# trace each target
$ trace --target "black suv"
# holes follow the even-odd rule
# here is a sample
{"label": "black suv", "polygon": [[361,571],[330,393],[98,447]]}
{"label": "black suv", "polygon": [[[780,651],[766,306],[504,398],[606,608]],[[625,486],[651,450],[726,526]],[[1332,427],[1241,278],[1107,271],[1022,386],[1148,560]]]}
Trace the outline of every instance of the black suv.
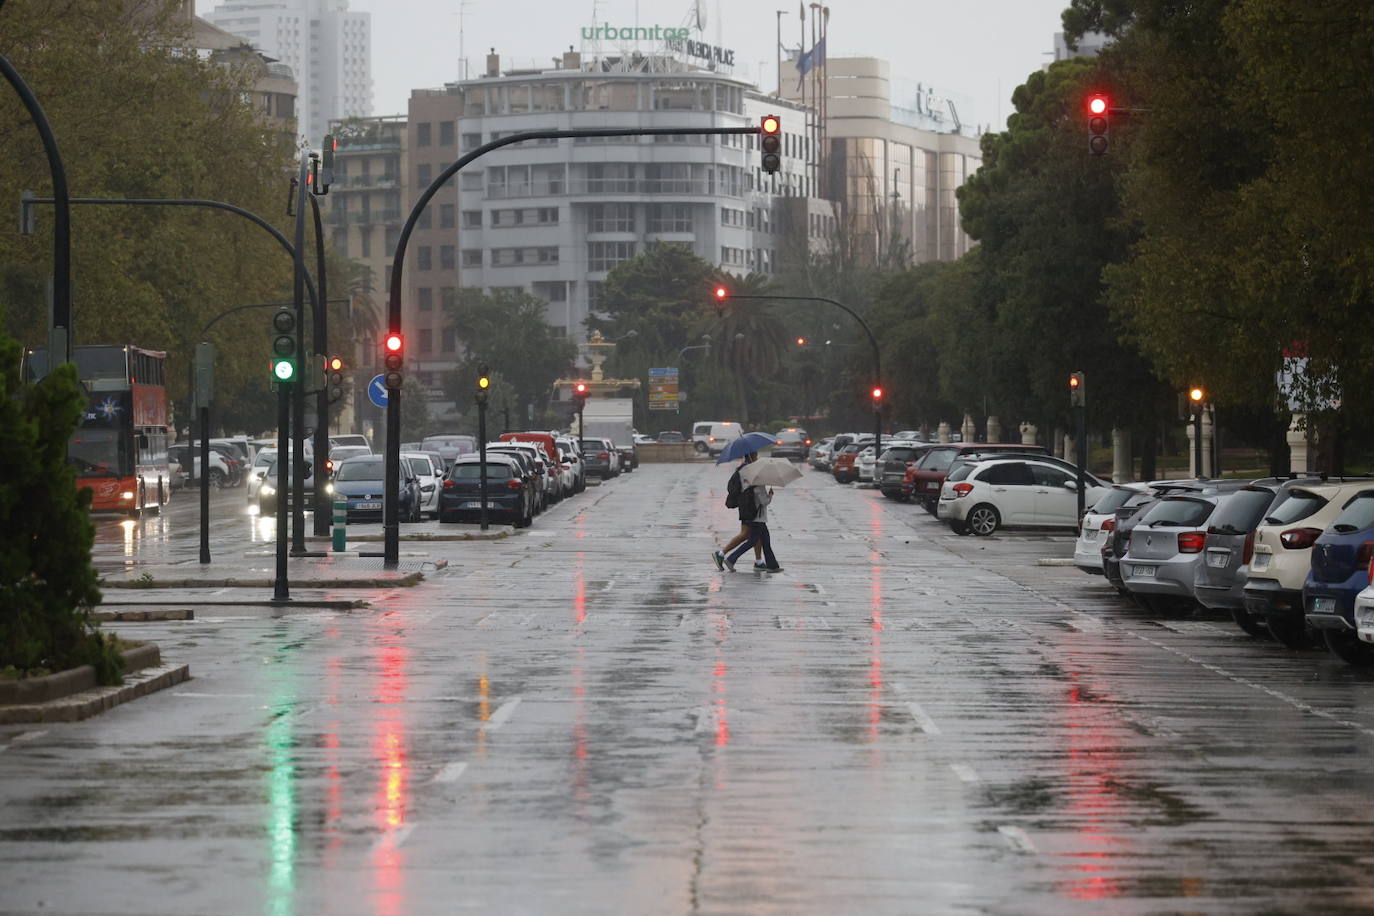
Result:
{"label": "black suv", "polygon": [[774,437],[775,441],[770,451],[771,457],[802,461],[808,457],[811,444],[811,440],[804,429],[798,428],[785,428],[777,433]]}

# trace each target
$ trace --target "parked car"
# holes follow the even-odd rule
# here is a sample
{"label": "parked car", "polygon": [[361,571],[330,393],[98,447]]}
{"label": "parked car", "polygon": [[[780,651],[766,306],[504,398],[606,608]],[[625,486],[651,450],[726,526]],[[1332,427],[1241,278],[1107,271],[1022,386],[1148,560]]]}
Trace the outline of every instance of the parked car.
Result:
{"label": "parked car", "polygon": [[341,446],[358,446],[367,449],[367,454],[373,454],[370,442],[366,436],[361,434],[337,434],[328,436],[331,449]]}
{"label": "parked car", "polygon": [[1128,550],[1120,562],[1124,587],[1141,606],[1154,613],[1186,613],[1196,606],[1193,592],[1197,566],[1202,560],[1207,534],[1207,522],[1226,495],[1215,492],[1164,497],[1149,508],[1131,533]]}
{"label": "parked car", "polygon": [[503,520],[517,527],[531,526],[535,510],[535,493],[517,457],[502,453],[491,453],[483,466],[480,455],[470,454],[458,457],[448,469],[440,490],[439,519],[441,523],[480,519],[482,504],[481,492],[483,471],[485,465],[488,519]]}
{"label": "parked car", "polygon": [[1203,562],[1196,566],[1194,596],[1203,607],[1228,612],[1243,631],[1257,638],[1270,638],[1267,627],[1244,608],[1244,591],[1247,569],[1253,555],[1256,529],[1267,515],[1288,499],[1294,487],[1321,483],[1318,479],[1280,481],[1270,478],[1255,481],[1231,494],[1209,520]]}
{"label": "parked car", "polygon": [[1374,486],[1359,492],[1346,502],[1340,513],[1317,539],[1313,547],[1310,567],[1302,591],[1307,626],[1321,632],[1330,651],[1349,664],[1363,666],[1374,664],[1374,647],[1358,639],[1354,613],[1356,596],[1370,585],[1369,568],[1374,559]]}
{"label": "parked car", "polygon": [[[189,475],[188,480],[196,484],[200,481],[201,453],[199,446],[183,443],[167,447],[169,462],[175,462]],[[232,486],[236,477],[226,456],[212,446],[210,450],[207,478],[210,487],[217,489]],[[241,470],[237,477],[238,482],[242,482],[243,474]]]}
{"label": "parked car", "polygon": [[[385,489],[384,458],[375,454],[346,459],[336,466],[332,484],[334,497],[346,500],[346,514],[348,523],[375,521],[382,521]],[[405,462],[401,462],[399,479],[391,483],[397,493],[397,515],[399,520],[413,522],[421,519],[421,495],[418,482]]]}
{"label": "parked car", "polygon": [[908,473],[910,481],[910,496],[934,516],[940,499],[942,487],[950,465],[961,452],[977,450],[987,453],[993,452],[1037,455],[1047,453],[1043,447],[1016,443],[947,443],[933,446]]}
{"label": "parked car", "polygon": [[855,439],[833,454],[830,470],[833,477],[837,483],[852,483],[858,479],[858,470],[856,463],[860,452],[872,443],[872,435]]}
{"label": "parked car", "polygon": [[[331,445],[329,453],[325,463],[327,473],[332,475],[335,469],[342,461],[355,457],[371,455],[371,451],[368,447],[357,445]],[[403,454],[410,450],[402,449]]]}
{"label": "parked car", "polygon": [[1296,649],[1310,646],[1302,589],[1312,565],[1312,549],[1325,529],[1333,523],[1349,500],[1370,486],[1369,481],[1349,482],[1344,480],[1293,487],[1285,503],[1271,510],[1256,529],[1252,558],[1245,571],[1246,579],[1243,589],[1245,610],[1264,623],[1272,636],[1287,648]]}
{"label": "parked car", "polygon": [[550,505],[558,500],[557,488],[557,477],[553,470],[553,461],[537,443],[508,441],[498,442],[487,443],[486,450],[488,455],[500,452],[520,455],[525,458],[535,491],[536,502],[535,509],[536,513],[542,512]]}
{"label": "parked car", "polygon": [[[633,440],[636,445],[650,444],[654,444],[663,440],[635,431],[632,435]],[[676,441],[686,441],[680,439]],[[676,434],[681,436],[680,432]]]}
{"label": "parked car", "polygon": [[695,451],[716,456],[733,440],[743,435],[742,427],[738,422],[728,421],[698,421],[693,424],[692,439]]}
{"label": "parked car", "polygon": [[775,441],[770,451],[770,457],[799,461],[805,461],[812,443],[805,430],[798,427],[787,427],[775,434]]}
{"label": "parked car", "polygon": [[584,438],[579,441],[583,452],[587,476],[596,476],[605,481],[619,473],[618,462],[613,460],[614,448],[609,440],[597,438]]}
{"label": "parked car", "polygon": [[1102,573],[1111,585],[1122,595],[1129,595],[1124,585],[1121,563],[1129,547],[1131,533],[1150,507],[1169,494],[1204,492],[1208,487],[1208,481],[1196,479],[1164,479],[1152,481],[1146,484],[1147,492],[1137,497],[1132,497],[1116,511],[1115,519],[1103,522],[1100,528],[1103,533],[1102,556]]}
{"label": "parked car", "polygon": [[903,486],[908,468],[915,466],[922,456],[934,446],[917,440],[896,440],[884,443],[884,451],[879,461],[878,484],[883,497],[907,501],[910,497],[910,491]]}
{"label": "parked car", "polygon": [[1370,564],[1365,573],[1371,579],[1371,585],[1367,587],[1356,596],[1354,613],[1358,638],[1364,643],[1374,643],[1374,560]]}
{"label": "parked car", "polygon": [[[278,463],[274,454],[265,473],[261,479],[257,491],[257,496],[260,515],[271,515],[277,510],[277,492],[281,485],[278,479]],[[306,497],[306,509],[311,508],[314,487],[313,462],[308,458],[305,463],[303,491]],[[294,489],[290,487],[288,479],[287,496],[287,508],[294,506]],[[327,488],[327,492],[333,491]]]}
{"label": "parked car", "polygon": [[645,437],[647,442],[668,443],[682,443],[688,441],[681,431],[673,430],[666,430],[658,433],[656,440]]}
{"label": "parked car", "polygon": [[451,464],[456,457],[476,452],[478,443],[475,437],[469,435],[451,434],[443,434],[424,437],[420,445],[420,451],[434,451],[439,453],[447,466]]}
{"label": "parked car", "polygon": [[420,516],[427,515],[432,518],[438,518],[438,504],[439,492],[445,472],[442,458],[436,453],[417,451],[401,451],[400,458],[412,475],[416,478],[420,494]]}
{"label": "parked car", "polygon": [[[955,533],[989,536],[1002,527],[1073,527],[1077,525],[1078,483],[1075,475],[1056,465],[1026,457],[1001,457],[959,467],[945,480],[937,509],[937,517],[947,522]],[[1092,475],[1085,475],[1085,500],[1094,503],[1108,485]]]}
{"label": "parked car", "polygon": [[808,454],[808,462],[812,468],[819,470],[828,470],[828,463],[830,451],[835,437],[823,437],[812,445]]}
{"label": "parked car", "polygon": [[1102,544],[1109,532],[1114,529],[1117,511],[1128,504],[1133,499],[1137,499],[1149,492],[1147,485],[1142,483],[1112,484],[1086,511],[1080,522],[1078,537],[1075,542],[1074,559],[1075,567],[1090,574],[1103,575]]}
{"label": "parked car", "polygon": [[576,493],[584,492],[586,487],[586,465],[581,453],[580,446],[576,438],[561,436],[555,438],[555,443],[564,461],[570,465],[574,476],[574,484],[571,492]]}
{"label": "parked car", "polygon": [[507,432],[500,435],[499,440],[503,442],[513,442],[532,443],[538,445],[542,451],[545,462],[545,472],[549,479],[545,486],[550,502],[558,502],[571,493],[571,490],[565,492],[560,473],[559,451],[554,436],[547,432],[524,431],[526,432]]}

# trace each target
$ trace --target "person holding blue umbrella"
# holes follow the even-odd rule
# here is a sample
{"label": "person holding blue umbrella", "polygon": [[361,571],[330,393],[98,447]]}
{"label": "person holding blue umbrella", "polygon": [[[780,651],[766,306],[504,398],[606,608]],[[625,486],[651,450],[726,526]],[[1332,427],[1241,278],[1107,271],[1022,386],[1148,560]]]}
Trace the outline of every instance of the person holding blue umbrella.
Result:
{"label": "person holding blue umbrella", "polygon": [[[771,537],[767,523],[767,510],[772,497],[772,490],[764,483],[753,483],[747,469],[740,470],[742,486],[739,499],[739,512],[741,521],[747,523],[749,531],[747,539],[732,553],[725,557],[723,565],[733,572],[738,559],[752,547],[761,547],[764,561],[762,571],[774,573],[783,571],[771,548]],[[756,453],[750,453],[746,459],[746,468],[754,462],[757,457]]]}
{"label": "person holding blue umbrella", "polygon": [[[721,549],[713,550],[712,558],[719,570],[724,571],[726,555],[748,539],[751,532],[749,523],[754,513],[751,502],[748,507],[740,503],[740,497],[745,488],[740,476],[742,468],[757,459],[757,453],[748,453],[739,467],[735,469],[727,485],[726,507],[738,509],[741,525],[739,533],[734,537]],[[764,569],[762,545],[757,543],[754,545],[755,555],[754,569]],[[730,568],[734,570],[733,563]]]}

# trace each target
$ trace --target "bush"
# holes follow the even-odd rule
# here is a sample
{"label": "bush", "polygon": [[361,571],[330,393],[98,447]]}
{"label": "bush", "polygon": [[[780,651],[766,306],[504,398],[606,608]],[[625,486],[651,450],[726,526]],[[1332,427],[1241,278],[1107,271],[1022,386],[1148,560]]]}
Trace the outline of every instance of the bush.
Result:
{"label": "bush", "polygon": [[61,365],[36,385],[23,385],[20,376],[20,346],[0,332],[0,516],[7,520],[0,532],[0,668],[11,666],[22,674],[42,670],[57,671],[89,664],[95,667],[100,684],[119,683],[124,662],[112,637],[102,637],[91,620],[91,610],[102,600],[90,555],[95,531],[89,517],[90,490],[77,491],[75,471],[66,459],[67,445],[86,405],[74,364]]}

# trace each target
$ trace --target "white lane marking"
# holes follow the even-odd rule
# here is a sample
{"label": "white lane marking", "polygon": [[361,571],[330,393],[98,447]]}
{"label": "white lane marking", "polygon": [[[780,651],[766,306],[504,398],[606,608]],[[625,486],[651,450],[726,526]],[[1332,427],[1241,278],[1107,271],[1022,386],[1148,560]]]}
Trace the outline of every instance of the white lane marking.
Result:
{"label": "white lane marking", "polygon": [[398,829],[386,832],[376,840],[372,848],[373,853],[386,849],[397,849],[402,845],[415,828],[415,824],[406,824]]}
{"label": "white lane marking", "polygon": [[1340,718],[1334,713],[1314,707],[1282,692],[1235,674],[1192,655],[1139,633],[1131,632],[1132,635],[1170,653],[1177,655],[1203,668],[1244,686],[1258,690],[1284,702],[1301,711],[1325,718],[1337,724],[1349,727],[1370,736],[1374,736],[1374,730],[1355,721]]}
{"label": "white lane marking", "polygon": [[1009,825],[999,825],[998,832],[1013,850],[1028,853],[1034,853],[1038,851],[1034,844],[1022,828]]}
{"label": "white lane marking", "polygon": [[912,715],[918,728],[926,734],[937,735],[941,733],[940,729],[926,712],[922,708],[919,704],[913,701],[906,704],[908,709]]}
{"label": "white lane marking", "polygon": [[707,711],[705,707],[695,707],[690,713],[695,719],[694,734],[701,734],[707,718]]}
{"label": "white lane marking", "polygon": [[501,728],[510,718],[521,703],[521,698],[517,697],[501,705],[482,726],[486,729],[495,730]]}
{"label": "white lane marking", "polygon": [[440,783],[451,783],[456,781],[461,777],[467,766],[467,762],[454,762],[444,766],[431,780],[431,782]]}
{"label": "white lane marking", "polygon": [[1081,613],[1077,613],[1068,619],[1069,625],[1081,631],[1090,632],[1100,632],[1103,628],[1103,624],[1100,619]]}
{"label": "white lane marking", "polygon": [[951,764],[950,768],[963,782],[970,783],[975,783],[980,781],[980,776],[971,766],[964,764]]}

